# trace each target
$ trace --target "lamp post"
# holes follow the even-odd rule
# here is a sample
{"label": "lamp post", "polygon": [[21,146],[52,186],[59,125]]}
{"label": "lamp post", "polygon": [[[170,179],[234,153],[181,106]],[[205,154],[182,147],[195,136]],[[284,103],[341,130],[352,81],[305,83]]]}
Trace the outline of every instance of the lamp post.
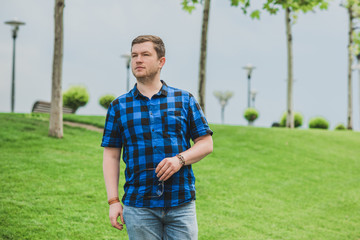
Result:
{"label": "lamp post", "polygon": [[11,20],[13,21],[6,21],[5,24],[12,26],[12,30],[13,46],[12,72],[11,99],[11,112],[14,112],[15,96],[15,51],[17,32],[18,30],[20,25],[24,25],[26,23],[15,20]]}
{"label": "lamp post", "polygon": [[127,93],[129,90],[130,75],[130,71],[131,55],[129,54],[124,54],[120,56],[123,58],[125,58],[126,62],[127,74]]}
{"label": "lamp post", "polygon": [[257,93],[257,91],[255,90],[251,90],[251,94],[252,104],[252,108],[255,108],[255,100]]}
{"label": "lamp post", "polygon": [[248,108],[252,107],[251,106],[250,99],[251,92],[250,94],[251,90],[250,91],[251,87],[251,76],[252,72],[255,68],[252,64],[248,64],[242,68],[247,71],[248,85]]}

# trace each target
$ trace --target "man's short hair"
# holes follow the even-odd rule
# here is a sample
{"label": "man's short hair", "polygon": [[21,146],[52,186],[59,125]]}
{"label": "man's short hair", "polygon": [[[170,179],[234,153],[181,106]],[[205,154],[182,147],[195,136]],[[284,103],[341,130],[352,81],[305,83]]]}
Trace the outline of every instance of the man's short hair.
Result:
{"label": "man's short hair", "polygon": [[154,48],[156,52],[159,59],[163,57],[165,57],[165,46],[161,38],[157,36],[151,35],[140,35],[133,40],[132,43],[131,47],[133,47],[133,45],[151,41],[154,45]]}

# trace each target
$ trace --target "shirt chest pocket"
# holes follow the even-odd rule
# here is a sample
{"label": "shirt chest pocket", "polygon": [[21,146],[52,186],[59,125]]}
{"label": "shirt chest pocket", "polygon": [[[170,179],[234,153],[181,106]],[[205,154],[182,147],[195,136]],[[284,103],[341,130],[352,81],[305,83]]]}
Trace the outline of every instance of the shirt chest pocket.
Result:
{"label": "shirt chest pocket", "polygon": [[163,112],[161,119],[162,121],[162,128],[164,136],[165,137],[169,137],[173,135],[181,135],[183,118],[181,114],[181,111],[166,111],[168,112]]}

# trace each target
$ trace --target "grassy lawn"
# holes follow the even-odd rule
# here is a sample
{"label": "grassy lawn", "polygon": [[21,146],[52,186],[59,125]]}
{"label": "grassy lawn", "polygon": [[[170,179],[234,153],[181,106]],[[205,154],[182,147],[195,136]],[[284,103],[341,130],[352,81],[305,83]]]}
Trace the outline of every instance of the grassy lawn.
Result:
{"label": "grassy lawn", "polygon": [[[63,121],[67,121],[81,123],[89,124],[95,126],[103,128],[104,126],[105,120],[105,116],[89,116],[85,115],[67,114],[63,114]],[[27,114],[27,116],[33,118],[41,120],[49,120],[49,114],[45,113],[30,113],[32,114]]]}
{"label": "grassy lawn", "polygon": [[[249,240],[266,239],[340,239],[359,240],[360,233],[360,133],[346,131],[297,130],[211,125],[214,132],[214,152],[204,160],[194,165],[194,169],[197,180],[197,215],[199,227],[199,239],[245,239]],[[102,172],[102,164],[101,133],[65,126],[63,139],[55,139],[47,137],[48,127],[48,115],[14,114],[0,114],[0,179],[1,183],[0,200],[0,239],[127,239],[126,233],[112,228],[108,220],[108,208]],[[105,117],[72,115],[63,119],[102,125]],[[124,178],[122,164],[121,175],[121,186]]]}

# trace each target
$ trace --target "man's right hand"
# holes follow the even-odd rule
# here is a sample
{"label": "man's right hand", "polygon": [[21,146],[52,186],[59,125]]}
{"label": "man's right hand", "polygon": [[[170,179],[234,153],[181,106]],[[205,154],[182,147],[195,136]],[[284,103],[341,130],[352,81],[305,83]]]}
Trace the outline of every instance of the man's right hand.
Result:
{"label": "man's right hand", "polygon": [[[120,230],[124,229],[123,228],[123,224],[125,224],[123,216],[123,208],[120,202],[112,204],[111,204],[109,208],[109,216],[112,226]],[[121,225],[118,221],[118,218],[120,215]]]}

